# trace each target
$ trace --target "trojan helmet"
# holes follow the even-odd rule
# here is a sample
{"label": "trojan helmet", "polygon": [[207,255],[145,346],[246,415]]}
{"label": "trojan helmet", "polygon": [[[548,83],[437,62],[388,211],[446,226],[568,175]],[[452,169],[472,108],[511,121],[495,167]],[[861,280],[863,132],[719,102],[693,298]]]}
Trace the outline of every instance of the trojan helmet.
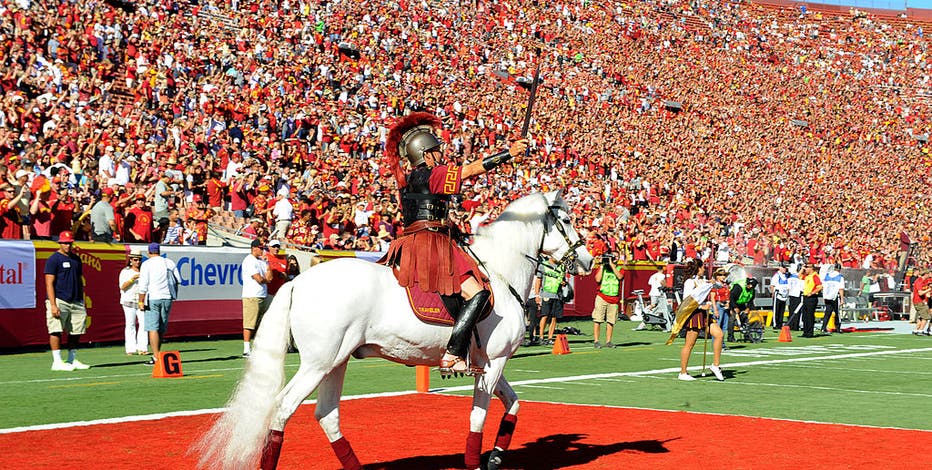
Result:
{"label": "trojan helmet", "polygon": [[396,150],[399,155],[408,159],[413,168],[425,163],[424,154],[439,147],[442,143],[434,133],[434,128],[441,125],[440,119],[431,114],[422,112],[414,112],[403,118],[391,128],[389,132],[386,151]]}
{"label": "trojan helmet", "polygon": [[400,120],[389,130],[385,147],[385,153],[393,172],[401,188],[405,185],[403,173],[399,164],[399,157],[406,157],[413,168],[425,163],[424,154],[443,145],[441,141],[434,133],[434,129],[442,124],[440,119],[432,114],[423,112],[414,112]]}

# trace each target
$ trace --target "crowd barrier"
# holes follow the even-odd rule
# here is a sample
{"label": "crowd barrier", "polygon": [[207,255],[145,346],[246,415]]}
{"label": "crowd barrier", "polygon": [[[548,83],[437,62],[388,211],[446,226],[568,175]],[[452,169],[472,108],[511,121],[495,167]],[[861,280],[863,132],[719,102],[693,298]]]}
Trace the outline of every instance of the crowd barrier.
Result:
{"label": "crowd barrier", "polygon": [[[241,262],[249,253],[249,248],[235,247],[198,247],[162,245],[161,254],[176,262],[182,278],[178,298],[173,304],[166,338],[199,337],[242,334],[241,292],[242,288]],[[45,261],[60,247],[56,242],[0,240],[0,349],[48,344],[48,336],[45,321],[45,289],[44,274]],[[137,250],[147,251],[145,245],[75,242],[73,249],[82,260],[85,303],[92,324],[81,340],[88,342],[119,342],[124,340],[124,315],[119,300],[118,276],[127,263],[128,253]],[[304,251],[285,249],[286,254],[295,254],[303,271],[311,266],[312,256],[318,256],[324,261],[341,257],[356,257],[373,261],[381,257],[380,253],[322,250],[314,254]]]}
{"label": "crowd barrier", "polygon": [[[241,333],[241,293],[242,285],[241,262],[249,252],[249,248],[233,247],[206,247],[162,246],[162,255],[176,261],[182,279],[179,297],[173,306],[167,334],[168,338],[234,335]],[[46,241],[21,241],[1,240],[0,245],[0,349],[47,344],[48,338],[45,323],[45,296],[44,263],[58,248],[58,243]],[[127,256],[131,250],[145,250],[145,246],[135,245],[77,242],[73,245],[84,266],[85,302],[93,323],[82,339],[89,342],[118,342],[123,340],[124,316],[119,300],[118,274],[126,266]],[[564,315],[570,317],[588,317],[591,313],[598,288],[593,275],[573,277],[574,299],[565,306]],[[650,261],[623,264],[622,297],[629,303],[634,289],[649,291],[647,281],[657,270],[658,264]],[[325,250],[314,252],[285,250],[289,254],[296,255],[303,270],[310,267],[312,255],[326,261],[343,257],[354,257],[376,262],[382,253]],[[749,274],[760,280],[756,304],[762,308],[770,308],[769,281],[776,268],[748,267]],[[850,296],[856,295],[861,278],[868,270],[845,269],[846,289]],[[671,286],[675,284],[677,275],[676,266],[660,263]]]}

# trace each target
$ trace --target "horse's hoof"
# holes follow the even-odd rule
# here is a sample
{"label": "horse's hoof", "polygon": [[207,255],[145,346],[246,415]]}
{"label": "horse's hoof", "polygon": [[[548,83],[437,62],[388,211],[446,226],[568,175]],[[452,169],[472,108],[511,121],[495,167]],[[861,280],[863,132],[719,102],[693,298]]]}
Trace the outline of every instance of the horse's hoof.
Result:
{"label": "horse's hoof", "polygon": [[486,468],[489,470],[497,470],[502,462],[501,452],[496,448],[491,451],[489,455],[488,462]]}

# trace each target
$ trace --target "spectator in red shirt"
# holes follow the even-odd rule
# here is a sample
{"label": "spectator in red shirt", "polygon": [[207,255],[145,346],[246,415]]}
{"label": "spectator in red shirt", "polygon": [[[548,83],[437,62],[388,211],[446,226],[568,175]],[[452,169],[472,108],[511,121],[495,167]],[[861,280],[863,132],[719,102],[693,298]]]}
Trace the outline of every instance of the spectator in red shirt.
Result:
{"label": "spectator in red shirt", "polygon": [[268,284],[268,295],[274,295],[282,285],[286,282],[287,278],[286,272],[287,270],[287,258],[281,248],[281,242],[277,239],[272,239],[268,244],[269,250],[267,255],[267,259],[272,276],[272,280]]}
{"label": "spectator in red shirt", "polygon": [[129,209],[126,215],[124,222],[129,240],[128,241],[132,243],[150,243],[152,239],[153,217],[151,209],[147,206],[147,200],[145,194],[137,193],[134,198],[134,206]]}
{"label": "spectator in red shirt", "polygon": [[53,214],[52,209],[53,203],[49,202],[51,194],[51,187],[46,183],[44,186],[39,188],[36,195],[30,205],[31,225],[31,238],[36,239],[51,240],[51,230]]}
{"label": "spectator in red shirt", "polygon": [[223,208],[224,196],[228,185],[220,180],[218,172],[212,171],[211,176],[207,183],[206,189],[208,198],[208,205],[213,211],[219,213]]}
{"label": "spectator in red shirt", "polygon": [[0,221],[0,238],[7,239],[23,239],[22,221],[22,217],[17,206],[20,201],[28,189],[25,185],[17,192],[11,183],[3,183],[0,187]]}

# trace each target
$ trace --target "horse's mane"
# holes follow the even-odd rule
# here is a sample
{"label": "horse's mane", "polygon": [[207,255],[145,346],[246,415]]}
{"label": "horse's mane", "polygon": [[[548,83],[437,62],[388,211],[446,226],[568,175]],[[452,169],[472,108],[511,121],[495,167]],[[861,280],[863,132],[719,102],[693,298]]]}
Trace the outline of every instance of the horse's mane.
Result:
{"label": "horse's mane", "polygon": [[[490,270],[501,274],[513,271],[516,266],[512,265],[516,256],[529,256],[536,257],[539,244],[544,232],[544,226],[541,222],[550,204],[545,194],[535,193],[511,202],[493,223],[479,228],[472,246],[477,255]],[[529,277],[537,266],[528,259],[526,272],[519,275]],[[558,194],[553,204],[565,208],[565,203]]]}

